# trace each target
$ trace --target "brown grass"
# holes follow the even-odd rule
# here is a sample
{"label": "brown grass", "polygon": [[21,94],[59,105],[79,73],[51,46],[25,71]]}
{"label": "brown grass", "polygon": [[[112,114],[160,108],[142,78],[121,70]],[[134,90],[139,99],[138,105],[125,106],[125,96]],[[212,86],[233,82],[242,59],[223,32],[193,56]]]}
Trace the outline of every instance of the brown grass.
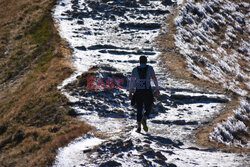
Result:
{"label": "brown grass", "polygon": [[26,0],[2,0],[0,3],[0,22],[1,26],[0,35],[0,153],[0,166],[46,166],[51,164],[55,157],[57,149],[67,144],[75,138],[87,133],[92,127],[74,118],[68,116],[69,109],[67,106],[67,99],[56,88],[63,80],[71,75],[72,71],[67,59],[71,55],[71,51],[66,47],[66,43],[60,38],[56,29],[50,13],[57,0],[42,0],[38,1]]}
{"label": "brown grass", "polygon": [[[166,34],[159,36],[157,40],[157,45],[159,49],[160,49],[162,53],[160,57],[160,58],[165,65],[168,69],[168,71],[171,75],[173,77],[177,79],[185,81],[190,82],[203,88],[207,90],[211,90],[216,92],[218,93],[222,93],[223,91],[220,85],[218,84],[211,83],[207,81],[200,79],[195,76],[187,69],[187,65],[185,61],[185,59],[181,54],[179,50],[175,45],[175,41],[174,36],[177,32],[176,26],[174,22],[174,20],[177,16],[179,14],[179,10],[177,8],[174,13],[170,15],[169,16],[165,21],[167,25],[167,30]],[[183,1],[183,4],[185,4],[185,1]]]}
{"label": "brown grass", "polygon": [[186,74],[181,73],[180,70],[181,69],[185,68],[186,64],[183,58],[179,52],[178,48],[177,47],[176,49],[174,36],[177,32],[176,27],[174,23],[174,20],[178,14],[178,10],[176,10],[176,12],[170,15],[165,22],[169,25],[167,25],[168,30],[165,35],[162,35],[158,37],[157,42],[158,47],[161,49],[162,53],[161,58],[166,65],[174,76],[178,77],[179,76],[189,76],[190,74],[190,72],[186,71],[183,72]]}
{"label": "brown grass", "polygon": [[[218,93],[225,94],[233,99],[226,105],[225,110],[221,115],[208,124],[198,129],[196,133],[197,143],[203,146],[210,148],[216,148],[221,149],[226,151],[237,152],[245,152],[249,153],[249,149],[240,148],[234,147],[229,147],[223,144],[218,144],[214,142],[209,141],[209,135],[213,130],[216,125],[226,119],[230,116],[234,115],[232,111],[239,106],[239,98],[236,94],[232,92],[227,89],[223,88],[223,86],[218,83],[214,83],[197,78],[188,70],[186,66],[185,59],[180,53],[178,49],[175,45],[175,41],[174,36],[177,32],[176,27],[174,23],[174,20],[178,14],[178,8],[174,13],[167,18],[166,22],[168,31],[163,35],[158,37],[158,47],[162,52],[161,59],[164,63],[171,75],[171,76],[180,80],[186,81],[198,86],[206,90],[212,91]],[[250,66],[244,60],[239,62],[241,66],[246,68]],[[198,53],[205,56],[209,53],[203,52]],[[223,30],[217,34],[219,36],[223,34]],[[243,38],[247,34],[238,34]],[[209,47],[215,48],[219,47],[217,45]],[[225,50],[229,53],[231,53],[230,49]],[[203,2],[203,0],[198,0],[195,2]],[[218,41],[219,44],[222,41]],[[183,4],[186,2],[184,0]],[[249,140],[249,138],[245,140]]]}
{"label": "brown grass", "polygon": [[[214,128],[218,125],[216,124],[227,120],[227,118],[234,115],[231,111],[236,110],[239,105],[239,99],[238,101],[237,97],[234,97],[232,101],[229,102],[226,106],[225,110],[220,116],[216,118],[211,122],[207,125],[203,126],[199,128],[195,135],[197,139],[197,144],[201,145],[208,148],[217,148],[226,151],[237,153],[245,152],[246,153],[250,153],[250,150],[246,148],[242,148],[231,146],[230,147],[225,145],[226,144],[218,144],[218,143],[214,141],[210,141],[209,138],[210,133],[213,132]],[[244,139],[247,141],[249,141],[249,136],[248,139]],[[241,137],[245,137],[243,134]]]}

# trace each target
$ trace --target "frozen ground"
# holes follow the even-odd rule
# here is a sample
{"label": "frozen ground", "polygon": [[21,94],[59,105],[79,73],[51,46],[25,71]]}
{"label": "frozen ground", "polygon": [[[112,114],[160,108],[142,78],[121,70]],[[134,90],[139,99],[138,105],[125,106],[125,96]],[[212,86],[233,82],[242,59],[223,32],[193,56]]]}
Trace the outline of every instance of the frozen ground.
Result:
{"label": "frozen ground", "polygon": [[[225,96],[206,92],[188,83],[184,83],[170,78],[166,71],[157,60],[159,53],[155,46],[155,38],[158,34],[161,26],[163,21],[173,9],[173,3],[169,1],[135,1],[131,0],[117,1],[110,0],[103,3],[92,0],[61,0],[56,7],[53,14],[56,21],[59,26],[60,35],[67,40],[73,51],[72,65],[76,68],[76,72],[59,87],[70,100],[71,105],[80,119],[96,127],[96,131],[83,137],[77,139],[64,148],[59,149],[54,166],[155,166],[245,166],[250,163],[247,155],[226,153],[213,149],[201,148],[195,144],[194,132],[198,127],[207,123],[222,111],[225,104],[229,99]],[[131,69],[138,64],[138,58],[142,55],[148,56],[149,62],[155,69],[161,90],[161,94],[156,100],[149,122],[149,133],[135,133],[136,118],[135,109],[131,107],[125,82],[122,89],[101,90],[86,90],[86,85],[80,80],[90,68],[95,69],[92,73],[95,77],[106,79],[110,77],[118,77],[122,79],[128,79]],[[97,138],[96,133],[105,134],[106,138],[102,139]],[[179,5],[183,1],[178,1]]]}
{"label": "frozen ground", "polygon": [[211,135],[211,140],[216,140],[220,143],[224,143],[228,145],[233,145],[239,147],[244,147],[249,148],[250,142],[239,138],[235,138],[235,134],[240,133],[245,133],[249,135],[247,124],[249,124],[250,112],[249,96],[250,88],[250,77],[249,73],[250,69],[249,63],[250,47],[249,39],[250,29],[250,6],[249,1],[214,0],[195,3],[195,0],[187,0],[181,9],[175,20],[178,32],[175,37],[176,41],[176,46],[179,47],[181,54],[185,57],[188,68],[195,76],[201,79],[207,80],[213,83],[220,83],[225,88],[233,92],[239,96],[241,103],[237,110],[233,111],[237,114],[231,117],[226,121],[216,127],[214,132]]}

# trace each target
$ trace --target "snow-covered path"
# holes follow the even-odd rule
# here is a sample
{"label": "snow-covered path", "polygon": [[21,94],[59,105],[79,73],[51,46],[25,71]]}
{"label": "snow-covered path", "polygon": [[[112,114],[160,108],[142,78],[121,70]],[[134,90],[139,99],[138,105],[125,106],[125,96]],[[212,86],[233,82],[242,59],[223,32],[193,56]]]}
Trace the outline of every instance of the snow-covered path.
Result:
{"label": "snow-covered path", "polygon": [[[194,133],[197,128],[204,124],[221,112],[226,101],[227,97],[206,92],[190,84],[181,82],[170,78],[157,58],[160,54],[155,46],[155,39],[159,34],[161,26],[166,27],[163,22],[173,8],[173,3],[163,3],[157,0],[147,1],[125,0],[121,1],[107,0],[102,3],[95,0],[60,0],[54,11],[54,17],[59,26],[60,35],[68,41],[73,51],[73,65],[77,71],[59,87],[70,100],[72,107],[79,114],[79,118],[96,127],[95,133],[87,135],[74,141],[66,147],[59,150],[54,166],[170,166],[245,166],[250,163],[246,155],[225,153],[215,150],[210,150],[198,147],[195,143]],[[148,123],[150,129],[148,133],[139,134],[135,132],[135,109],[130,106],[126,88],[122,89],[88,91],[81,86],[77,85],[77,77],[94,66],[98,69],[97,76],[103,78],[107,75],[120,74],[124,78],[130,75],[131,69],[138,64],[138,57],[145,54],[150,60],[149,64],[154,67],[161,87],[161,94],[157,99],[150,119]],[[97,133],[107,136],[101,138]]]}

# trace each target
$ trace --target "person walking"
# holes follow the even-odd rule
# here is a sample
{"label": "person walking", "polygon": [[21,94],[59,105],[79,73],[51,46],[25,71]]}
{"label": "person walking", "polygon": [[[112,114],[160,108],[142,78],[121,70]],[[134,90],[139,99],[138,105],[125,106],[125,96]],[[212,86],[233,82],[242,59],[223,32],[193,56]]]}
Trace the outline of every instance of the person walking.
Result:
{"label": "person walking", "polygon": [[[135,67],[132,71],[132,74],[129,86],[129,98],[131,101],[133,97],[132,93],[135,85],[136,87],[135,94],[134,92],[136,106],[137,110],[137,128],[136,132],[140,133],[141,129],[141,123],[143,126],[143,128],[147,133],[148,129],[147,124],[146,122],[149,117],[151,110],[153,102],[153,94],[151,84],[151,77],[153,80],[155,85],[156,91],[155,93],[157,97],[160,93],[158,83],[153,67],[149,65],[147,65],[147,57],[145,56],[140,56],[139,60],[140,66]],[[145,111],[144,115],[143,113],[143,107]]]}

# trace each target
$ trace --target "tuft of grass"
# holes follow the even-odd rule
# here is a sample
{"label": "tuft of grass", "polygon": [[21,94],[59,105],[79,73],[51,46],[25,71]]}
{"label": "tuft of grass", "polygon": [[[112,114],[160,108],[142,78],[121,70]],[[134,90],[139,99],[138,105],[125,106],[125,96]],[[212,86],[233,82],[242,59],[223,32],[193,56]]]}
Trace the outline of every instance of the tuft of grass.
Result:
{"label": "tuft of grass", "polygon": [[[217,125],[219,123],[227,120],[227,118],[234,115],[232,112],[234,110],[238,108],[240,102],[239,101],[238,97],[234,95],[231,95],[232,100],[226,105],[223,113],[221,113],[221,115],[213,120],[208,124],[204,126],[202,126],[196,131],[195,135],[197,139],[197,142],[198,144],[208,148],[215,148],[220,149],[226,151],[238,153],[243,153],[241,152],[250,153],[248,148],[241,148],[233,146],[230,146],[230,147],[223,144],[218,144],[218,143],[214,141],[210,141],[209,138],[210,133],[212,132]],[[237,139],[237,137],[242,138],[246,138],[247,135],[248,137],[246,140],[246,141],[250,140],[248,134],[246,134],[238,132],[237,134],[234,134]]]}
{"label": "tuft of grass", "polygon": [[38,65],[38,69],[42,72],[43,72],[43,73],[47,71],[49,67],[49,62],[53,59],[55,55],[54,56],[53,51],[55,50],[51,49],[47,51],[45,56],[39,61]]}
{"label": "tuft of grass", "polygon": [[47,16],[45,16],[38,22],[34,21],[31,25],[31,27],[29,31],[28,32],[31,36],[31,42],[34,44],[39,44],[41,47],[49,42],[52,35],[52,32],[50,31],[51,27],[51,22]]}

